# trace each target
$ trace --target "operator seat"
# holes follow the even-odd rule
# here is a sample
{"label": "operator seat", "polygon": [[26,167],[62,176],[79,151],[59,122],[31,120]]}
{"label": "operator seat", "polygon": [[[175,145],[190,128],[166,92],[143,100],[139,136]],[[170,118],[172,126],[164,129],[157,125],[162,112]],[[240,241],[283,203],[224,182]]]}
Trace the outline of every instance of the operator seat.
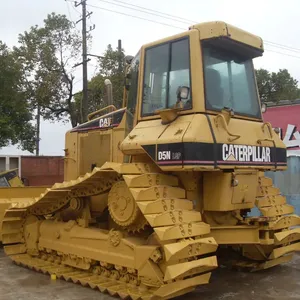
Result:
{"label": "operator seat", "polygon": [[206,103],[206,107],[209,109],[218,108],[222,108],[224,107],[223,96],[223,89],[221,86],[221,78],[220,73],[216,70],[211,68],[207,68],[205,69],[205,73]]}

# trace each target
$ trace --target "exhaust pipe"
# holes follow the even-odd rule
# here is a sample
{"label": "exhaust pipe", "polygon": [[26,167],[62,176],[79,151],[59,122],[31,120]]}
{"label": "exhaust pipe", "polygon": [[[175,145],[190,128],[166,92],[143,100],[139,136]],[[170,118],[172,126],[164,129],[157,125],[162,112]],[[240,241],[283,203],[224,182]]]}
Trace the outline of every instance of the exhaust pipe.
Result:
{"label": "exhaust pipe", "polygon": [[112,85],[111,81],[109,79],[105,79],[104,83],[105,83],[106,88],[107,100],[107,105],[110,106],[108,105],[113,105],[113,100]]}

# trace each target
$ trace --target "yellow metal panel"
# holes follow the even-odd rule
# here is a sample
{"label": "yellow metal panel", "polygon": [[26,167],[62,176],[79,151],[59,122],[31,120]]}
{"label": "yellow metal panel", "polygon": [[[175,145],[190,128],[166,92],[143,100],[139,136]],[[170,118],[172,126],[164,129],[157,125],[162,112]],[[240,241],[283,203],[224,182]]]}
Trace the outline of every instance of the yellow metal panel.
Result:
{"label": "yellow metal panel", "polygon": [[172,141],[172,143],[178,143],[182,142],[182,139],[188,128],[193,117],[194,116],[185,116],[187,117],[182,117],[177,121],[179,122],[172,122],[159,137],[157,143],[158,144],[164,144],[164,143]]}
{"label": "yellow metal panel", "polygon": [[25,186],[23,187],[8,187],[0,188],[0,203],[7,202],[7,201],[11,202],[10,198],[20,199],[24,198],[22,199],[37,197],[41,195],[41,193],[45,192],[47,188],[50,188],[47,186],[41,186],[35,187],[29,186]]}
{"label": "yellow metal panel", "polygon": [[192,211],[178,210],[175,210],[171,211],[167,211],[160,214],[153,214],[145,215],[146,218],[149,223],[152,227],[164,226],[168,226],[176,224],[182,224],[184,220],[188,220],[190,222],[199,222],[202,220],[200,212]]}
{"label": "yellow metal panel", "polygon": [[280,247],[273,250],[269,257],[269,259],[275,259],[280,257],[291,252],[298,251],[300,251],[300,242],[298,243],[291,244],[289,245],[284,247]]}
{"label": "yellow metal panel", "polygon": [[185,238],[196,236],[206,235],[206,234],[210,233],[210,227],[208,224],[201,222],[196,222],[198,223],[193,223],[178,225],[162,227],[159,227],[155,228],[155,231],[158,236],[160,240],[164,241],[169,240]]}
{"label": "yellow metal panel", "polygon": [[112,161],[114,162],[118,162],[122,163],[124,159],[124,155],[122,151],[121,150],[120,146],[122,142],[128,133],[131,129],[126,127],[128,116],[126,112],[125,113],[121,121],[121,122],[118,127],[112,129],[112,145],[111,149],[112,153]]}
{"label": "yellow metal panel", "polygon": [[213,143],[213,138],[205,115],[200,114],[196,115],[192,115],[182,116],[168,125],[162,125],[160,120],[156,120],[140,122],[124,140],[121,145],[121,150],[125,153],[145,153],[141,146],[141,145],[158,144],[174,142],[181,142],[182,140],[185,142],[198,142]]}
{"label": "yellow metal panel", "polygon": [[20,187],[24,186],[24,185],[21,179],[17,176],[15,177],[10,180],[9,181],[10,186],[13,187]]}
{"label": "yellow metal panel", "polygon": [[283,216],[277,219],[276,222],[271,222],[270,227],[270,228],[274,230],[278,230],[281,229],[295,226],[300,225],[300,217],[297,215],[291,215],[287,216]]}
{"label": "yellow metal panel", "polygon": [[[2,221],[4,217],[5,213],[6,210],[10,207],[11,203],[7,202],[9,201],[4,202],[0,200],[0,228],[2,228]],[[0,243],[2,240],[2,236],[0,231]]]}
{"label": "yellow metal panel", "polygon": [[[232,206],[231,202],[232,200],[233,189],[231,186],[231,182],[232,176],[230,173],[212,172],[205,172],[203,176],[203,192],[204,210],[211,211],[225,211],[229,210]],[[215,189],[217,185],[218,189]]]}
{"label": "yellow metal panel", "polygon": [[[101,132],[98,131],[80,134],[79,133],[80,141],[80,175],[83,175],[88,172],[92,171],[92,165],[97,166],[95,167],[100,167],[106,162],[112,161],[112,140],[111,142],[112,136],[112,130],[109,130]],[[102,151],[99,149],[103,149]]]}
{"label": "yellow metal panel", "polygon": [[12,255],[21,253],[25,253],[26,251],[26,246],[23,244],[14,244],[16,245],[5,246],[4,248],[5,254],[9,256]]}
{"label": "yellow metal panel", "polygon": [[221,226],[217,227],[211,227],[211,236],[215,238],[216,242],[219,244],[228,244],[226,245],[235,244],[258,244],[260,243],[259,234],[259,227],[255,226]]}
{"label": "yellow metal panel", "polygon": [[180,276],[184,276],[197,273],[206,272],[215,268],[218,266],[216,256],[212,256],[212,257],[203,258],[196,261],[186,262],[169,266],[167,266],[164,279],[166,281],[175,279]]}
{"label": "yellow metal panel", "polygon": [[[204,99],[205,99],[204,85],[203,72],[202,74],[203,67],[202,50],[199,41],[199,34],[198,30],[192,30],[189,32],[190,36],[190,59],[191,65],[192,95],[192,102],[193,112],[205,112],[205,103]],[[186,111],[190,113],[190,110]]]}
{"label": "yellow metal panel", "polygon": [[290,205],[286,204],[284,205],[279,205],[275,206],[267,207],[260,208],[260,210],[263,215],[264,216],[268,217],[272,217],[279,216],[287,214],[292,214],[294,211],[294,207]]}
{"label": "yellow metal panel", "polygon": [[101,170],[113,170],[120,174],[136,174],[149,173],[160,172],[159,168],[154,164],[134,163],[125,163],[121,164],[121,163],[108,162],[103,165],[100,169]]}
{"label": "yellow metal panel", "polygon": [[155,214],[170,210],[180,209],[191,210],[193,209],[193,202],[189,200],[182,199],[178,199],[174,198],[176,199],[161,199],[154,201],[144,201],[138,202],[138,205],[143,214]]}
{"label": "yellow metal panel", "polygon": [[282,205],[286,203],[286,199],[284,196],[280,195],[274,195],[276,196],[272,196],[258,197],[255,202],[257,207],[262,207],[278,205]]}
{"label": "yellow metal panel", "polygon": [[[120,146],[125,137],[125,133],[124,129],[117,129],[119,128],[112,130],[112,150],[111,148],[112,154],[112,161],[122,163],[124,158],[124,155],[120,149]],[[101,148],[99,149],[105,149],[105,147]],[[108,148],[107,151],[108,153]]]}
{"label": "yellow metal panel", "polygon": [[166,261],[170,261],[177,260],[194,256],[202,255],[208,253],[215,252],[217,249],[218,245],[214,239],[214,238],[209,237],[209,238],[198,239],[194,240],[187,240],[170,244],[164,245],[164,248],[166,257]]}
{"label": "yellow metal panel", "polygon": [[[238,182],[237,186],[232,186],[233,177],[232,173],[214,172],[205,172],[204,175],[203,188],[204,210],[211,211],[228,211],[237,209],[250,208],[254,206],[255,197],[257,189],[255,179],[257,178],[254,171],[254,174],[250,172],[243,174],[237,173],[236,178]],[[216,186],[218,187],[216,190]]]}
{"label": "yellow metal panel", "polygon": [[257,176],[256,172],[250,173],[251,172],[243,174],[238,174],[238,172],[235,176],[235,180],[239,181],[238,182],[237,186],[233,187],[233,191],[232,204],[239,204],[250,203],[252,207],[254,203],[253,200],[255,198],[257,187]]}
{"label": "yellow metal panel", "polygon": [[130,133],[121,144],[120,149],[126,154],[133,154],[144,153],[144,151],[140,145],[147,144],[156,144],[156,142],[159,137],[169,125],[161,125],[161,119],[157,120],[142,122],[138,123],[137,125]]}
{"label": "yellow metal panel", "polygon": [[264,186],[259,186],[257,193],[258,198],[259,197],[262,197],[268,195],[272,196],[277,195],[281,194],[280,193],[280,192],[279,188],[277,188],[273,186],[263,187]]}
{"label": "yellow metal panel", "polygon": [[161,185],[178,186],[178,178],[175,176],[168,175],[164,174],[158,174],[153,173],[153,174],[132,175],[123,175],[123,177],[128,187],[149,187],[155,185]]}
{"label": "yellow metal panel", "polygon": [[189,127],[184,136],[183,141],[186,142],[195,142],[214,143],[213,138],[210,129],[209,124],[205,115],[201,114],[197,114],[191,119],[191,123]]}
{"label": "yellow metal panel", "polygon": [[298,240],[300,240],[300,228],[295,228],[293,229],[275,233],[274,235],[274,239],[276,244],[285,244]]}
{"label": "yellow metal panel", "polygon": [[181,188],[177,187],[163,186],[152,186],[154,187],[144,188],[130,188],[130,190],[132,194],[136,201],[142,201],[157,200],[160,198],[185,198],[185,190]]}
{"label": "yellow metal panel", "polygon": [[280,257],[275,259],[269,260],[261,264],[255,269],[256,271],[266,269],[273,267],[277,265],[286,263],[292,260],[293,256],[293,254],[289,255],[288,255]]}
{"label": "yellow metal panel", "polygon": [[[270,138],[270,136],[267,130],[264,130],[263,124],[259,122],[254,122],[246,120],[235,118],[231,118],[227,126],[229,132],[235,135],[239,136],[236,140],[232,141],[230,136],[226,131],[225,125],[220,121],[218,117],[214,116],[209,116],[211,121],[216,140],[219,143],[243,145],[257,145],[273,147],[274,145]],[[285,145],[278,135],[274,134],[272,139],[277,147],[285,148]],[[259,144],[257,141],[267,139],[267,141],[261,142],[264,144]]]}
{"label": "yellow metal panel", "polygon": [[70,133],[72,132],[67,132],[65,138],[65,147],[64,168],[64,180],[67,181],[78,178],[78,153],[79,149],[78,138],[78,133],[76,132]]}
{"label": "yellow metal panel", "polygon": [[271,178],[263,176],[260,176],[259,179],[259,186],[262,187],[266,187],[271,188],[273,183]]}
{"label": "yellow metal panel", "polygon": [[191,26],[191,28],[199,29],[200,35],[200,39],[206,39],[218,37],[226,37],[259,49],[263,50],[263,42],[261,38],[248,32],[243,30],[224,22],[218,21],[216,22],[206,22]]}

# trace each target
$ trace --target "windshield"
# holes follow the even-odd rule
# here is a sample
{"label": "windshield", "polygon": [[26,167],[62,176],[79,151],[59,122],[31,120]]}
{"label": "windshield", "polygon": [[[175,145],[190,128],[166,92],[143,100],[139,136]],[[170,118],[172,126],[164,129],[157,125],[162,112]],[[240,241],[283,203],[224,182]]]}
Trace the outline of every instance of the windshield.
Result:
{"label": "windshield", "polygon": [[227,52],[215,46],[204,44],[202,48],[203,50],[204,63],[205,83],[206,109],[213,110],[222,110],[225,106],[233,109],[234,113],[257,118],[261,118],[261,114],[257,94],[254,76],[254,71],[251,59],[238,56],[236,53]]}
{"label": "windshield", "polygon": [[[149,48],[145,52],[145,69],[143,87],[143,94],[142,115],[152,115],[156,110],[174,107],[177,101],[177,90],[181,85],[190,88],[190,68],[189,45],[189,41],[188,37],[183,39],[174,41]],[[190,92],[187,99],[182,100],[183,108],[187,109],[191,108],[191,92]]]}

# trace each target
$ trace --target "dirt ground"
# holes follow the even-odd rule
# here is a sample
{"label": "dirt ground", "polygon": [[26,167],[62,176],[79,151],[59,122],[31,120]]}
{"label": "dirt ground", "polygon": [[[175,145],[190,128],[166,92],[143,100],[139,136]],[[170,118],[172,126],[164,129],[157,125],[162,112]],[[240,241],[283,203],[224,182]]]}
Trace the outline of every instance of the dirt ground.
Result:
{"label": "dirt ground", "polygon": [[[295,254],[293,261],[287,264],[270,269],[255,273],[238,272],[221,266],[217,271],[213,272],[210,285],[200,286],[193,292],[176,299],[179,300],[192,300],[196,299],[207,300],[254,300],[273,299],[277,300],[296,299],[300,300],[300,254]],[[56,299],[63,300],[108,300],[117,299],[110,296],[88,288],[61,280],[51,281],[49,276],[14,265],[7,256],[6,258],[1,248],[0,253],[0,299],[7,300],[21,300],[26,299],[37,300],[52,300]]]}

